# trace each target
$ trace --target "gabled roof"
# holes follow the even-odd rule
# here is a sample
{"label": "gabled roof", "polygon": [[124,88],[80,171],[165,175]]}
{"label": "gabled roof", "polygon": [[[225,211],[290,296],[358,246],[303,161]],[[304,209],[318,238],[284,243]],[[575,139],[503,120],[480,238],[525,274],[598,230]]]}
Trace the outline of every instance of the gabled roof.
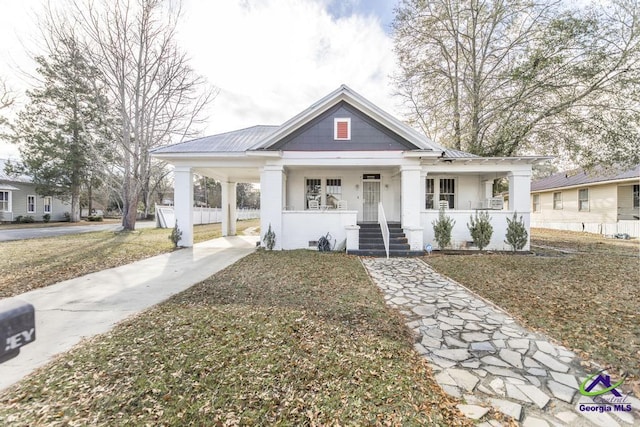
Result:
{"label": "gabled roof", "polygon": [[[379,108],[352,90],[347,85],[342,85],[336,90],[315,103],[305,110],[279,126],[255,126],[200,138],[171,145],[159,147],[150,151],[154,154],[195,153],[241,153],[253,151],[264,152],[287,136],[293,133],[341,102],[346,102],[402,138],[415,147],[415,150],[428,152],[435,156],[439,156],[445,149],[432,141],[428,138]],[[447,151],[456,157],[473,156],[467,153]]]}
{"label": "gabled roof", "polygon": [[619,168],[611,170],[606,170],[601,168],[593,171],[587,171],[580,169],[573,171],[567,171],[555,174],[537,181],[531,183],[531,191],[538,191],[600,183],[605,183],[610,181],[631,180],[635,179],[640,181],[640,164],[630,169],[623,168]]}
{"label": "gabled roof", "polygon": [[195,153],[228,152],[245,152],[272,134],[280,127],[276,126],[270,126],[258,125],[247,128],[204,137],[176,144],[160,147],[152,150],[151,153]]}
{"label": "gabled roof", "polygon": [[277,142],[319,116],[330,108],[343,101],[351,105],[411,143],[418,149],[427,151],[442,152],[444,148],[436,144],[425,136],[400,121],[343,84],[336,90],[332,92],[286,122],[269,137],[252,147],[253,150],[261,150],[268,149]]}
{"label": "gabled roof", "polygon": [[7,174],[5,171],[5,167],[8,162],[6,159],[0,159],[0,181],[4,181],[22,183],[31,183],[32,181],[31,177],[24,175],[20,175],[16,176]]}

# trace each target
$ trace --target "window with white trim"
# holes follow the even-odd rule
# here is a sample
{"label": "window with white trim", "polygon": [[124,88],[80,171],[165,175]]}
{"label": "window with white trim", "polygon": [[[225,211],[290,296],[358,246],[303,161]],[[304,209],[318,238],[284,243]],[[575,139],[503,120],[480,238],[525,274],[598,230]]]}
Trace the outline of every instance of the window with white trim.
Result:
{"label": "window with white trim", "polygon": [[556,210],[561,210],[562,208],[562,193],[560,192],[554,192],[553,195],[553,209]]}
{"label": "window with white trim", "polygon": [[9,212],[11,211],[10,206],[10,194],[12,194],[8,191],[0,191],[0,211],[5,212]]}
{"label": "window with white trim", "polygon": [[34,195],[28,195],[27,198],[27,213],[35,213],[36,211],[36,196]]}
{"label": "window with white trim", "polygon": [[434,209],[435,186],[434,179],[432,178],[426,178],[425,185],[425,209]]}
{"label": "window with white trim", "polygon": [[439,188],[439,201],[441,202],[446,201],[449,209],[455,209],[455,179],[451,178],[444,179],[440,179]]}
{"label": "window with white trim", "polygon": [[540,212],[540,195],[538,194],[534,194],[533,197],[533,212]]}
{"label": "window with white trim", "polygon": [[327,178],[326,181],[326,202],[327,206],[334,207],[338,207],[338,201],[342,200],[342,187],[340,178]]}
{"label": "window with white trim", "polygon": [[306,178],[305,210],[309,208],[309,201],[317,201],[319,206],[321,204],[322,186],[322,180],[318,178]]}
{"label": "window with white trim", "polygon": [[351,140],[351,118],[334,118],[334,140]]}
{"label": "window with white trim", "polygon": [[589,211],[589,196],[588,189],[579,189],[578,192],[578,205],[579,211]]}
{"label": "window with white trim", "polygon": [[43,212],[46,213],[51,213],[52,211],[52,197],[50,196],[47,196],[43,197]]}
{"label": "window with white trim", "polygon": [[637,185],[633,185],[633,207],[636,208],[640,208],[640,185],[636,184]]}

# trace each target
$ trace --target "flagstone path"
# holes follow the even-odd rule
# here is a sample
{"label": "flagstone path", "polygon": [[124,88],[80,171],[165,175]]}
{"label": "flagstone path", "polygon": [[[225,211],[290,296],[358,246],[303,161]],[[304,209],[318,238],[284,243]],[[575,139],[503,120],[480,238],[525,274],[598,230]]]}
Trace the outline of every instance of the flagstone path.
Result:
{"label": "flagstone path", "polygon": [[[491,407],[519,421],[526,427],[551,426],[617,426],[640,425],[640,400],[628,395],[626,403],[631,403],[634,412],[580,412],[580,404],[593,403],[593,399],[582,396],[578,391],[579,385],[590,375],[581,368],[580,358],[566,348],[552,343],[543,335],[531,332],[517,324],[515,320],[503,311],[452,280],[440,275],[424,262],[415,258],[361,258],[373,280],[384,292],[388,304],[399,309],[407,317],[407,324],[414,332],[417,338],[414,348],[430,362],[437,381],[447,394],[463,399],[458,408],[471,419],[481,419]],[[493,426],[496,421],[489,421],[478,426]]]}

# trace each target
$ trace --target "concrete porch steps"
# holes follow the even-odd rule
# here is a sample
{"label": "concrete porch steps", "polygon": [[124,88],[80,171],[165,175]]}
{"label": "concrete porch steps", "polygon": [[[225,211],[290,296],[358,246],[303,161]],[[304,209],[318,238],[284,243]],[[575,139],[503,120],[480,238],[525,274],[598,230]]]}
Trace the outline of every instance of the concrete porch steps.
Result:
{"label": "concrete porch steps", "polygon": [[[347,252],[350,254],[364,256],[385,257],[386,253],[383,239],[379,224],[375,223],[361,223],[359,233],[359,250],[351,250]],[[405,257],[422,256],[424,251],[411,251],[406,236],[399,222],[388,222],[389,232],[389,257]]]}

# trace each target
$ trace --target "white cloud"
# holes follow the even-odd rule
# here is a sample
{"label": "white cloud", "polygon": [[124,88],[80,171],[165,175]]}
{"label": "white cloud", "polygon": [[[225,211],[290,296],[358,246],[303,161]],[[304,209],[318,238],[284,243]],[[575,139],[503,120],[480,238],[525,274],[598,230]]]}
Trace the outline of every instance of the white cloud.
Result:
{"label": "white cloud", "polygon": [[307,0],[267,0],[248,2],[243,5],[238,2],[226,2],[222,5],[201,0],[191,0],[182,33],[185,46],[194,58],[194,67],[222,90],[211,111],[211,118],[207,134],[258,124],[279,124],[344,83],[386,109],[392,106],[388,76],[395,69],[391,41],[376,18],[353,15],[335,19],[326,10],[326,2]]}
{"label": "white cloud", "polygon": [[[190,55],[193,68],[222,90],[209,110],[209,124],[203,133],[211,134],[259,124],[280,124],[344,83],[392,114],[396,114],[389,77],[394,71],[395,61],[392,49],[392,41],[376,15],[355,7],[343,14],[329,13],[330,0],[242,0],[234,1],[184,0],[183,6],[184,14],[180,27],[180,43]],[[21,31],[22,25],[3,14],[15,33],[27,37]],[[26,7],[12,6],[6,13],[23,16]],[[1,0],[1,6],[27,3]],[[7,47],[3,36],[0,42],[0,52]],[[0,158],[5,153],[0,145]]]}

